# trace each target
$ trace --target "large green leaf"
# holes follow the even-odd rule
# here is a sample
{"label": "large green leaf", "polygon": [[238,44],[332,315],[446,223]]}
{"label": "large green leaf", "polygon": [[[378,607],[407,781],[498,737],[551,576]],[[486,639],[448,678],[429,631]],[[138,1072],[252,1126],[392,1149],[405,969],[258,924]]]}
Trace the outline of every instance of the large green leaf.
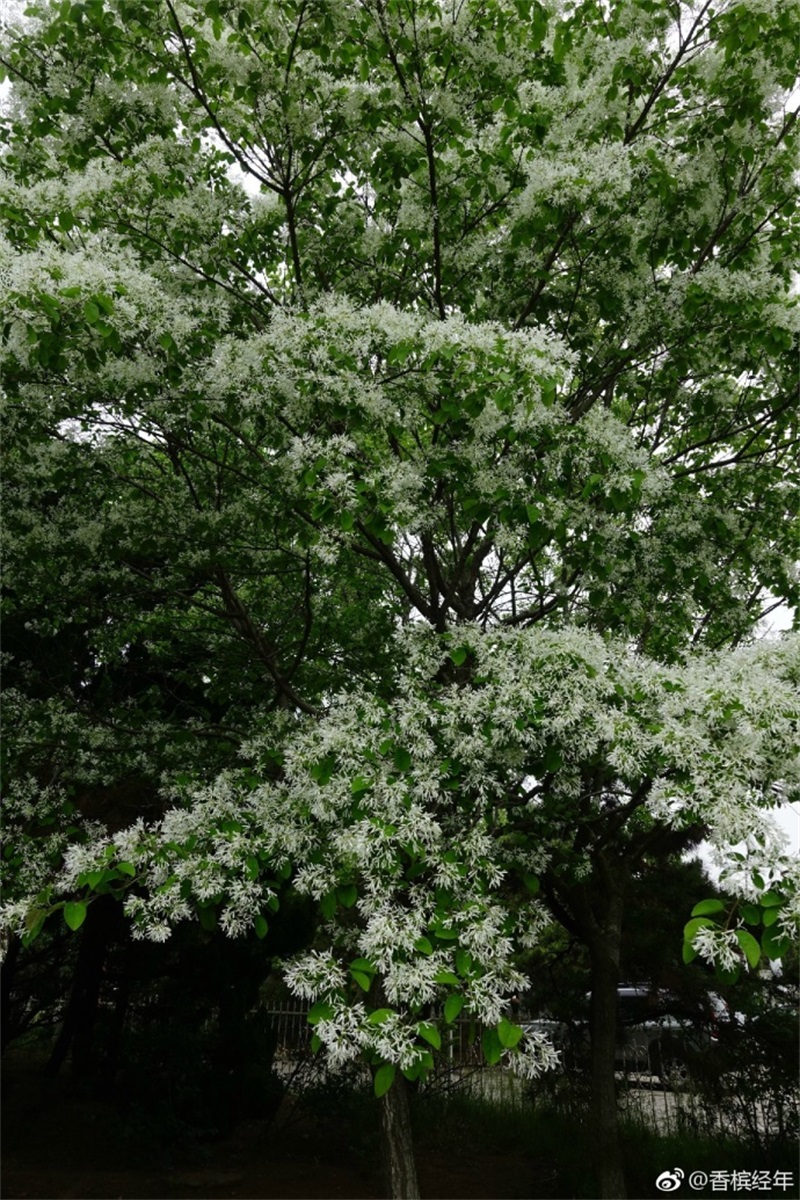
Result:
{"label": "large green leaf", "polygon": [[75,931],[80,928],[86,919],[87,911],[87,905],[82,901],[69,901],[64,906],[64,918],[66,923],[71,930]]}
{"label": "large green leaf", "polygon": [[524,1029],[505,1018],[502,1018],[497,1027],[497,1032],[499,1040],[503,1048],[510,1049],[515,1048],[523,1037]]}
{"label": "large green leaf", "polygon": [[445,1002],[444,1009],[445,1020],[449,1023],[455,1021],[463,1009],[465,1002],[464,996],[458,993],[449,996]]}
{"label": "large green leaf", "polygon": [[394,1064],[390,1063],[384,1063],[377,1070],[374,1077],[374,1093],[377,1098],[383,1097],[393,1084],[396,1072],[396,1068]]}
{"label": "large green leaf", "polygon": [[437,1050],[441,1049],[441,1036],[438,1029],[434,1024],[427,1022],[418,1024],[417,1029],[421,1037]]}
{"label": "large green leaf", "polygon": [[492,1066],[497,1064],[501,1059],[503,1052],[503,1045],[496,1029],[489,1027],[484,1030],[482,1035],[481,1042],[483,1054],[487,1065]]}
{"label": "large green leaf", "polygon": [[747,931],[743,929],[736,929],[736,937],[738,942],[744,953],[750,967],[755,970],[758,966],[761,958],[761,948],[757,940]]}

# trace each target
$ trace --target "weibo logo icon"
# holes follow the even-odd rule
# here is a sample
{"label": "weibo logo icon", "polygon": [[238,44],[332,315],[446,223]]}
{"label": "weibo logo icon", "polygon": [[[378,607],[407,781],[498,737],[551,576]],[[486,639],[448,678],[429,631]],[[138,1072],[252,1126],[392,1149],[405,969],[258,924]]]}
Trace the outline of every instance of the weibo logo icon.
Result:
{"label": "weibo logo icon", "polygon": [[680,1188],[684,1175],[684,1170],[677,1168],[671,1171],[663,1171],[657,1178],[655,1182],[658,1189],[663,1192],[672,1192],[676,1191]]}

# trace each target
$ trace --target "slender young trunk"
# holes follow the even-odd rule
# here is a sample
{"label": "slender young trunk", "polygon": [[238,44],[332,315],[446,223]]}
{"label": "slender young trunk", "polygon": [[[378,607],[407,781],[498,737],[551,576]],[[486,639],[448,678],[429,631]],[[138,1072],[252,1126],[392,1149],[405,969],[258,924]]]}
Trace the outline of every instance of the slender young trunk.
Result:
{"label": "slender young trunk", "polygon": [[419,1200],[420,1194],[417,1177],[410,1114],[408,1087],[406,1080],[398,1071],[393,1084],[380,1100],[381,1110],[381,1152],[387,1200]]}
{"label": "slender young trunk", "polygon": [[622,1152],[620,1143],[615,1078],[615,1055],[617,1020],[617,991],[619,968],[619,946],[621,927],[621,907],[612,900],[609,905],[608,919],[603,930],[595,934],[589,945],[592,979],[590,1019],[591,1053],[591,1114],[594,1151],[602,1200],[624,1200],[627,1196]]}

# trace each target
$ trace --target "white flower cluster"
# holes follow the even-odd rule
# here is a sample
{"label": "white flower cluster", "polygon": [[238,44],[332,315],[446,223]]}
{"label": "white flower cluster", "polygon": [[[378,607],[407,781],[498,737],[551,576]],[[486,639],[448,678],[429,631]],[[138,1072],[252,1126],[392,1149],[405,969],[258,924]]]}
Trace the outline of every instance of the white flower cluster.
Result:
{"label": "white flower cluster", "polygon": [[334,1015],[319,1022],[316,1027],[316,1032],[325,1049],[327,1060],[330,1066],[335,1069],[357,1058],[367,1043],[366,1022],[366,1013],[363,1004],[348,1004],[340,1001],[335,1007]]}
{"label": "white flower cluster", "polygon": [[700,957],[712,964],[719,964],[722,969],[729,971],[741,963],[741,956],[735,930],[712,925],[708,925],[700,928],[695,934],[692,940],[692,945]]}
{"label": "white flower cluster", "polygon": [[344,987],[346,980],[346,974],[340,963],[328,952],[313,951],[308,954],[295,959],[285,967],[285,979],[291,990],[301,998],[316,1000],[335,993]]}
{"label": "white flower cluster", "polygon": [[394,1012],[384,1021],[374,1026],[371,1034],[368,1038],[371,1047],[383,1061],[396,1063],[401,1069],[410,1068],[421,1055],[421,1047],[417,1039],[415,1027],[403,1019],[399,1013]]}
{"label": "white flower cluster", "polygon": [[514,1074],[526,1080],[532,1080],[559,1065],[560,1053],[543,1034],[535,1031],[526,1033],[516,1052],[507,1056],[508,1065]]}
{"label": "white flower cluster", "polygon": [[585,206],[590,199],[602,198],[607,202],[609,195],[619,200],[630,191],[632,174],[631,165],[632,152],[630,148],[621,144],[615,145],[605,144],[573,148],[569,155],[565,155],[562,148],[550,154],[537,154],[531,156],[526,169],[527,183],[517,202],[518,216],[529,215],[543,199],[560,204],[575,202]]}
{"label": "white flower cluster", "polygon": [[[438,641],[427,627],[408,627],[399,634],[405,653],[405,668],[392,703],[357,690],[331,699],[324,718],[276,718],[246,749],[253,762],[268,758],[280,738],[283,774],[254,788],[229,771],[150,827],[142,823],[67,849],[55,887],[66,894],[89,872],[124,860],[137,876],[126,905],[138,935],[163,941],[172,925],[213,904],[223,931],[234,937],[250,929],[276,898],[273,871],[289,864],[298,890],[322,901],[321,944],[286,967],[287,984],[298,997],[334,1006],[317,1031],[333,1063],[342,1063],[369,1046],[385,1060],[408,1067],[424,1052],[415,1024],[426,1005],[436,1012],[450,993],[459,992],[470,1014],[490,1026],[503,1016],[504,997],[524,984],[514,964],[517,949],[534,944],[547,919],[539,902],[508,906],[501,898],[506,871],[546,866],[547,842],[519,860],[505,847],[503,806],[547,772],[552,796],[561,805],[563,830],[551,828],[546,836],[570,840],[570,810],[584,763],[603,760],[619,774],[618,795],[610,789],[596,803],[616,803],[644,780],[651,781],[650,813],[678,825],[702,819],[721,848],[733,837],[766,847],[762,809],[773,801],[770,786],[781,780],[790,796],[800,784],[799,638],[668,668],[637,655],[628,647],[580,630],[459,628],[458,641]],[[349,964],[363,958],[395,1016],[371,1024]],[[475,663],[475,687],[435,684],[435,672],[453,649],[470,651]],[[729,933],[701,930],[694,945],[702,956],[729,963],[738,952]],[[515,1069],[534,1074],[552,1061],[548,1049],[530,1038]]]}

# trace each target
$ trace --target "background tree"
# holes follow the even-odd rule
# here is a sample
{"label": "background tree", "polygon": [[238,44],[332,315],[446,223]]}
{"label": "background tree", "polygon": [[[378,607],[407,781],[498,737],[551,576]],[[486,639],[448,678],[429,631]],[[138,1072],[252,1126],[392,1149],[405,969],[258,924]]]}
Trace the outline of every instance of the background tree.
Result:
{"label": "background tree", "polygon": [[[588,946],[593,972],[593,1075],[603,1194],[624,1194],[613,1098],[614,999],[627,886],[646,856],[674,851],[679,830],[703,826],[721,847],[749,837],[751,855],[729,880],[753,900],[782,868],[763,814],[797,779],[797,667],[791,645],[730,656],[774,602],[798,602],[797,305],[790,284],[797,229],[796,2],[752,5],[432,3],[91,2],[38,7],[6,41],[3,63],[13,82],[3,163],[8,603],[12,633],[9,706],[22,730],[11,765],[9,927],[30,939],[55,902],[74,926],[86,913],[85,888],[124,894],[141,933],[163,939],[175,919],[214,909],[230,934],[263,925],[286,883],[321,900],[319,955],[289,974],[298,991],[320,998],[318,1036],[330,1048],[371,1053],[383,1088],[395,1069],[422,1073],[443,1001],[496,1024],[503,989],[516,985],[513,946],[537,934],[544,905]],[[742,953],[734,930],[703,925],[699,946],[731,963]],[[135,825],[112,819],[106,805],[141,778]],[[502,1025],[486,1042],[492,1059],[519,1036]],[[408,1152],[398,1166],[397,1194],[415,1191]],[[403,1100],[399,1073],[383,1107],[393,1121]]]}

